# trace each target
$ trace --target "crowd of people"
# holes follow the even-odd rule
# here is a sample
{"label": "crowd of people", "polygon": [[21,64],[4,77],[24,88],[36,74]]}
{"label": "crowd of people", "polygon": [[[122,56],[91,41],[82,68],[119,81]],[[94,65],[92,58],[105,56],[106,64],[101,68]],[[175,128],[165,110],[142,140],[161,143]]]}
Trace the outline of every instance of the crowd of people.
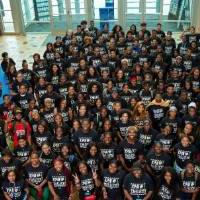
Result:
{"label": "crowd of people", "polygon": [[33,54],[33,65],[29,66],[26,60],[22,60],[22,67],[16,65],[14,59],[9,57],[7,52],[2,53],[2,61],[1,66],[8,78],[10,87],[10,94],[3,95],[3,103],[0,107],[0,182],[1,186],[0,199],[13,200],[24,200],[28,199],[41,200],[128,200],[198,200],[200,183],[200,144],[199,119],[200,79],[200,38],[192,26],[189,34],[181,33],[181,42],[177,43],[170,31],[166,33],[162,30],[162,26],[158,23],[156,29],[149,31],[145,22],[141,24],[140,30],[133,24],[126,33],[120,25],[114,26],[110,32],[106,23],[101,31],[95,27],[94,20],[89,23],[83,20],[74,32],[68,31],[64,37],[57,36],[54,42],[47,44],[43,55]]}

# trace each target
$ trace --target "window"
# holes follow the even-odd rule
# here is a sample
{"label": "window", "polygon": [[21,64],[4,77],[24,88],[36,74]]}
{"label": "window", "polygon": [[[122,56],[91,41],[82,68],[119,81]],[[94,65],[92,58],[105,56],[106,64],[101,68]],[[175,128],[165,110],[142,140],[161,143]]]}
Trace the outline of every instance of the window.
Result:
{"label": "window", "polygon": [[11,6],[10,5],[10,1],[8,0],[4,1],[0,0],[1,1],[0,4],[1,5],[0,8],[0,15],[2,19],[3,25],[3,31],[6,32],[15,32],[13,19],[12,14]]}

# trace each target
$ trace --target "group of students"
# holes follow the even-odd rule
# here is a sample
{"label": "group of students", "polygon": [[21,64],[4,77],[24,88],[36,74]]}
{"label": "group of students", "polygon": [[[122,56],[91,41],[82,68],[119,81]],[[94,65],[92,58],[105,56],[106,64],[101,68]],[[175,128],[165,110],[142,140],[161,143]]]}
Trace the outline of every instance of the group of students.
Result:
{"label": "group of students", "polygon": [[13,200],[24,200],[28,199],[41,200],[137,200],[200,200],[199,192],[200,182],[200,144],[199,119],[200,79],[200,37],[195,32],[195,28],[191,27],[190,33],[181,35],[181,42],[177,44],[170,30],[166,34],[162,29],[161,24],[157,24],[157,28],[149,32],[146,23],[142,23],[139,32],[134,24],[125,34],[122,27],[116,24],[110,32],[106,23],[101,31],[96,28],[93,22],[82,21],[75,32],[68,31],[64,37],[57,36],[54,43],[48,43],[43,57],[36,52],[33,56],[33,66],[29,68],[27,60],[23,60],[21,70],[7,52],[2,53],[2,61],[1,66],[8,78],[11,92],[3,96],[3,103],[0,107],[0,182],[1,186],[0,199]]}

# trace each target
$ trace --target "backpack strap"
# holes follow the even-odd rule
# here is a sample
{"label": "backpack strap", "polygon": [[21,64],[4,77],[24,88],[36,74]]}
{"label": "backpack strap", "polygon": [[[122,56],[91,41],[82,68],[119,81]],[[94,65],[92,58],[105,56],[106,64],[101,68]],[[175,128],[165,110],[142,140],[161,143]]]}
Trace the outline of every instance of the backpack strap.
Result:
{"label": "backpack strap", "polygon": [[183,180],[185,176],[185,170],[182,170],[180,174],[181,176],[182,181]]}
{"label": "backpack strap", "polygon": [[197,182],[199,175],[199,173],[195,171],[195,182]]}

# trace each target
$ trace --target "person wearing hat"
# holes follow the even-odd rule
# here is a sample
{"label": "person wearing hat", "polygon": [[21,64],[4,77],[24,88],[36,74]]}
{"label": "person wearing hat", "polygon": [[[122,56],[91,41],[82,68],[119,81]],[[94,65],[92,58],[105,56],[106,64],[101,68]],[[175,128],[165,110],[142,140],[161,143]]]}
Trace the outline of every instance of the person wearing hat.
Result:
{"label": "person wearing hat", "polygon": [[28,143],[30,146],[32,142],[31,139],[31,128],[29,123],[23,119],[23,115],[22,110],[21,108],[17,107],[14,112],[14,119],[9,119],[5,121],[5,131],[7,139],[10,138],[10,141],[8,141],[14,144],[10,146],[10,150],[14,150],[12,148],[17,146],[20,137],[24,136],[28,142]]}
{"label": "person wearing hat", "polygon": [[124,194],[126,199],[129,200],[150,200],[152,197],[154,186],[153,182],[149,175],[143,172],[141,165],[138,163],[133,165],[132,170],[125,178],[123,184]]}

